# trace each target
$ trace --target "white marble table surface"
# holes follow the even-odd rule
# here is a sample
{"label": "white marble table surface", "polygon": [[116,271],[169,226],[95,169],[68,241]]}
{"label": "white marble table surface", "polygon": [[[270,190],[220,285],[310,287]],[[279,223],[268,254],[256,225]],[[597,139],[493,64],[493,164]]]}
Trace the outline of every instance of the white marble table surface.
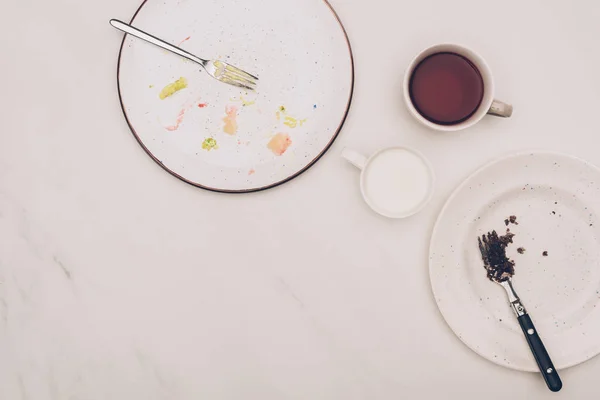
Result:
{"label": "white marble table surface", "polygon": [[[491,159],[523,149],[548,149],[570,153],[600,164],[598,119],[600,114],[600,2],[593,0],[417,1],[333,0],[354,46],[357,76],[355,98],[346,127],[328,154],[306,174],[274,190],[243,196],[213,194],[184,184],[163,171],[141,150],[124,121],[116,92],[116,60],[122,36],[107,24],[110,17],[129,19],[140,0],[3,0],[1,32],[0,235],[0,400],[307,399],[600,399],[600,357],[562,372],[564,391],[551,395],[538,375],[505,370],[477,356],[454,336],[438,312],[430,290],[427,249],[434,220],[449,194],[471,171]],[[461,42],[480,51],[495,72],[498,98],[514,103],[515,115],[508,121],[489,117],[476,127],[458,134],[437,134],[418,125],[402,106],[401,81],[404,66],[423,47],[441,41]],[[369,152],[397,143],[418,147],[433,163],[439,182],[432,202],[421,214],[404,221],[387,220],[372,213],[360,199],[356,171],[338,156],[345,145]],[[369,73],[378,58],[378,73]]]}

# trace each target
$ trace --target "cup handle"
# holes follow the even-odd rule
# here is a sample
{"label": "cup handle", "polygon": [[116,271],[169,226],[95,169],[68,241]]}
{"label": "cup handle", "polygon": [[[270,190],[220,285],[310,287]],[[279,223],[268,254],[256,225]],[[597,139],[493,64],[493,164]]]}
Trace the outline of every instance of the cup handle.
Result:
{"label": "cup handle", "polygon": [[512,116],[513,111],[513,106],[509,104],[496,100],[494,100],[488,112],[489,116],[490,115],[507,118]]}
{"label": "cup handle", "polygon": [[342,157],[359,169],[363,170],[366,164],[367,160],[367,158],[359,153],[353,150],[346,148],[345,147],[342,151]]}

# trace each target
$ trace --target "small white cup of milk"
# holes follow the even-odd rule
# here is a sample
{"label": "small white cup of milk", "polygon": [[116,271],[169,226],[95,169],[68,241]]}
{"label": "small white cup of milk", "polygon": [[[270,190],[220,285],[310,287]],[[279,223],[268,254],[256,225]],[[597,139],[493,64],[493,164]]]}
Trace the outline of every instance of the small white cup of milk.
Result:
{"label": "small white cup of milk", "polygon": [[422,210],[431,198],[435,181],[433,170],[430,163],[419,151],[406,147],[394,147],[381,150],[367,158],[358,152],[345,148],[342,153],[342,157],[361,170],[360,187],[362,195],[367,204],[377,213],[390,218],[405,218],[415,214]]}

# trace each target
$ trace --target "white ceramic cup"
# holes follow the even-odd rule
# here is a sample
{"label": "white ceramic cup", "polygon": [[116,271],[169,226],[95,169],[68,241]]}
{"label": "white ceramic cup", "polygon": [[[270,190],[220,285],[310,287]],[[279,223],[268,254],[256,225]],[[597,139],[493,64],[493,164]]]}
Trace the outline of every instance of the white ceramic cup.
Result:
{"label": "white ceramic cup", "polygon": [[[368,157],[347,148],[342,151],[342,157],[361,170],[360,183],[361,193],[366,203],[378,214],[391,218],[405,218],[415,214],[422,210],[432,197],[434,185],[434,173],[431,164],[421,153],[411,148],[401,146],[383,149]],[[377,168],[373,167],[379,161],[383,159],[396,156],[402,158],[406,167],[399,170]],[[375,180],[379,187],[389,182],[391,189],[388,196],[379,190],[377,196],[372,195],[369,188],[370,184],[375,184]],[[399,193],[398,190],[393,190],[394,182],[408,191],[414,189],[414,192]],[[390,181],[399,178],[405,183],[395,182]],[[411,168],[412,164],[417,168]],[[394,207],[397,203],[398,208]]]}
{"label": "white ceramic cup", "polygon": [[[502,117],[510,117],[514,108],[510,105],[494,99],[494,82],[492,72],[484,59],[475,52],[463,46],[452,44],[440,44],[428,48],[416,56],[410,64],[405,73],[403,91],[405,102],[410,113],[420,122],[424,125],[433,129],[441,131],[458,131],[472,126],[478,122],[487,114]],[[484,92],[482,101],[478,108],[472,116],[466,120],[457,124],[449,125],[445,125],[437,124],[427,119],[421,115],[412,102],[410,94],[410,81],[414,70],[419,64],[422,61],[429,56],[441,52],[449,52],[461,55],[466,58],[474,64],[480,72],[484,85]]]}

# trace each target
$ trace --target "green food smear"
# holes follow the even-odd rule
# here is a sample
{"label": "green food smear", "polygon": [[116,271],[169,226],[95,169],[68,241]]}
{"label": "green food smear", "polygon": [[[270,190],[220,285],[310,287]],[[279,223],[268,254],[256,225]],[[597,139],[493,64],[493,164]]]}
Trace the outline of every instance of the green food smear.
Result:
{"label": "green food smear", "polygon": [[218,149],[217,141],[213,138],[206,138],[203,143],[202,146],[203,149],[209,151],[214,149],[214,150]]}

